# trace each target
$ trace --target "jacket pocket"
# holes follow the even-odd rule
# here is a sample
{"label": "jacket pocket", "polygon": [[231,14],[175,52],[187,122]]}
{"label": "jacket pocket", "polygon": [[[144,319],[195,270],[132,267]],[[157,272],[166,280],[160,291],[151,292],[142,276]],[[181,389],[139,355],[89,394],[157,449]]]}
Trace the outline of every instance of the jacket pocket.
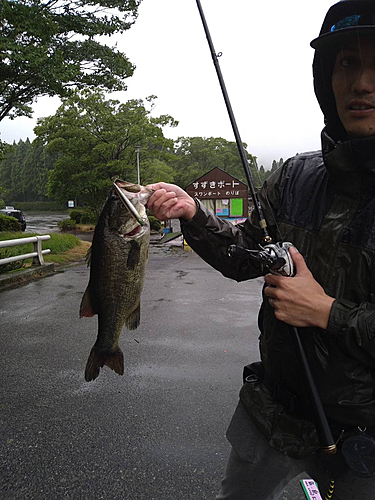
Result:
{"label": "jacket pocket", "polygon": [[240,392],[240,398],[244,405],[251,419],[256,426],[265,437],[270,445],[282,453],[293,458],[303,458],[310,455],[319,449],[319,445],[315,427],[313,423],[289,412],[279,403],[273,399],[271,392],[262,381],[254,378],[253,381],[245,383]]}

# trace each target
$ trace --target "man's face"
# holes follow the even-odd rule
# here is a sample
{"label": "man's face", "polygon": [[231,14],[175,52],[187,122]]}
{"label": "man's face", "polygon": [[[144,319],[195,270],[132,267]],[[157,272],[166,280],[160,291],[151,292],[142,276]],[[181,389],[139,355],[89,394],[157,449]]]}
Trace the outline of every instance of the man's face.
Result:
{"label": "man's face", "polygon": [[332,77],[332,86],[338,114],[341,121],[350,138],[354,138],[365,137],[375,135],[375,40],[368,38],[359,38],[343,47],[337,54]]}

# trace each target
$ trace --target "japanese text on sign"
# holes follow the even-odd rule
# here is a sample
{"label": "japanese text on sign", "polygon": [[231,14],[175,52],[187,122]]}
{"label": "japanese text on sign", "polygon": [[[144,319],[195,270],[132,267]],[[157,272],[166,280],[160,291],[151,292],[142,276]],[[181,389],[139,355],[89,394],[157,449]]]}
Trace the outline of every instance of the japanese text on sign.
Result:
{"label": "japanese text on sign", "polygon": [[322,500],[322,498],[318,489],[318,487],[316,483],[313,479],[304,479],[306,480],[301,480],[301,484],[307,499],[310,500]]}
{"label": "japanese text on sign", "polygon": [[207,191],[195,191],[194,196],[201,198],[207,197],[218,196],[216,197],[227,196],[239,196],[241,192],[237,191],[232,191],[234,190],[230,191],[226,191],[222,192],[218,191],[217,192]]}
{"label": "japanese text on sign", "polygon": [[239,186],[239,183],[234,180],[230,181],[232,182],[227,182],[223,180],[219,180],[221,181],[201,181],[199,182],[197,181],[192,184],[195,190],[198,190],[200,187],[202,190],[211,189],[216,189],[214,188],[223,189],[228,188],[229,185],[233,190],[237,186]]}

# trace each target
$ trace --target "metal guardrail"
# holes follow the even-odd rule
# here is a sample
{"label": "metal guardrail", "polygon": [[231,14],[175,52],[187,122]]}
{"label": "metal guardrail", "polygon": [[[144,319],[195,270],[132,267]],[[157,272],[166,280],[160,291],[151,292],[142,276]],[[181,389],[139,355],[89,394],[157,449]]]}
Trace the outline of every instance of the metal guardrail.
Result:
{"label": "metal guardrail", "polygon": [[0,265],[7,264],[13,262],[30,258],[34,258],[33,259],[32,265],[39,266],[43,266],[44,262],[43,255],[47,254],[52,251],[49,249],[42,250],[42,241],[48,240],[52,237],[49,235],[42,235],[40,236],[35,236],[31,237],[0,241],[0,248],[3,248],[30,243],[33,243],[34,247],[34,252],[26,254],[0,259]]}

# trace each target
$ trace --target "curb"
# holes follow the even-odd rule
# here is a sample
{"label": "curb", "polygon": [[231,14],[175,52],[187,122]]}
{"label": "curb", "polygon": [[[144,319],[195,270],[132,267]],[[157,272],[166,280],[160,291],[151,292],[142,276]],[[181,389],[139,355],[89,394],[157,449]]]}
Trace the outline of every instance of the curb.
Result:
{"label": "curb", "polygon": [[24,285],[32,281],[45,276],[50,275],[54,273],[54,263],[48,263],[42,266],[33,267],[25,269],[8,274],[0,275],[0,292],[7,289]]}

